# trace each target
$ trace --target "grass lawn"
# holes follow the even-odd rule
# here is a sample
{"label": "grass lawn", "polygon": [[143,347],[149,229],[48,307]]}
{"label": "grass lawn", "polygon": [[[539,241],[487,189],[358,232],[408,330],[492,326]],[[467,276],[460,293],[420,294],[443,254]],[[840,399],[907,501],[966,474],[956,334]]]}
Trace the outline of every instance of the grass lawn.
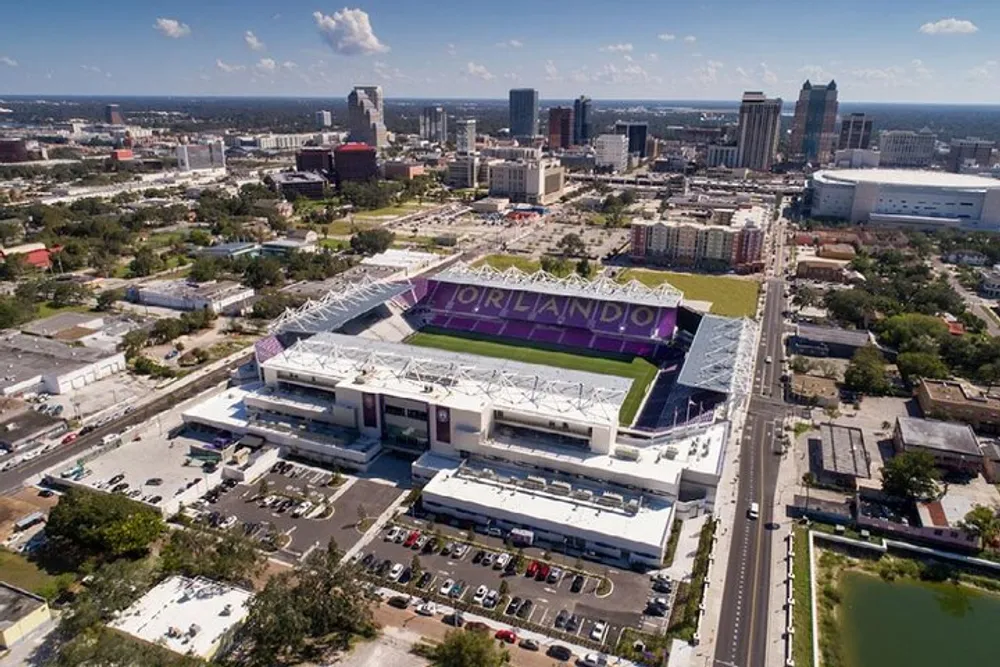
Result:
{"label": "grass lawn", "polygon": [[90,312],[92,307],[85,305],[57,307],[53,307],[49,302],[39,303],[36,319],[46,318],[60,313],[69,312]]}
{"label": "grass lawn", "polygon": [[624,282],[633,279],[652,287],[667,282],[681,291],[687,299],[712,302],[711,313],[733,317],[752,317],[756,313],[759,283],[753,280],[746,280],[723,276],[678,273],[666,271],[655,271],[636,269],[629,269],[621,274],[619,279]]}
{"label": "grass lawn", "polygon": [[812,621],[810,591],[808,540],[808,534],[806,530],[795,528],[794,562],[793,569],[795,577],[793,585],[793,592],[795,603],[793,622],[795,630],[793,642],[793,656],[796,664],[805,667],[813,667],[812,656]]}
{"label": "grass lawn", "polygon": [[57,596],[60,584],[67,585],[72,582],[75,577],[71,574],[53,575],[46,572],[19,554],[0,547],[0,571],[3,581],[51,600]]}
{"label": "grass lawn", "polygon": [[371,228],[372,224],[358,221],[352,222],[346,219],[339,219],[327,225],[327,233],[331,236],[348,236],[358,231]]}
{"label": "grass lawn", "polygon": [[172,245],[176,242],[182,242],[187,238],[184,232],[174,231],[176,232],[155,233],[150,235],[146,241],[146,245],[154,249],[159,249],[168,247]]}
{"label": "grass lawn", "polygon": [[473,266],[480,266],[487,264],[495,269],[502,271],[507,269],[513,266],[527,273],[533,273],[540,270],[540,262],[531,258],[513,255],[501,254],[489,255],[476,262]]}
{"label": "grass lawn", "polygon": [[356,218],[370,218],[386,216],[396,216],[406,214],[415,211],[421,207],[415,203],[405,203],[398,206],[392,206],[366,211],[360,211],[354,214]]}
{"label": "grass lawn", "polygon": [[632,386],[621,407],[619,417],[620,424],[629,425],[633,421],[643,398],[656,375],[656,366],[638,356],[629,360],[560,351],[537,345],[488,339],[471,334],[465,335],[426,329],[411,336],[406,342],[412,345],[514,360],[529,363],[615,376],[633,378]]}

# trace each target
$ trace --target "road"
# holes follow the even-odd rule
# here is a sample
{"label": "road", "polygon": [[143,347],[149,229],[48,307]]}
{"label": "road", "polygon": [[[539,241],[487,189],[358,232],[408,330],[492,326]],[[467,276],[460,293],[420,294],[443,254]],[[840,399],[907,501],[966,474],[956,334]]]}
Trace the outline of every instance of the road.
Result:
{"label": "road", "polygon": [[[780,245],[783,231],[781,224],[775,236],[779,245],[773,250],[766,286],[766,298],[761,324],[761,338],[756,357],[752,396],[740,443],[737,504],[734,522],[714,662],[715,667],[766,667],[768,604],[769,600],[772,541],[767,527],[773,520],[773,507],[780,458],[775,452],[776,440],[781,433],[786,407],[783,402],[782,382],[784,283],[781,277],[783,268],[783,251]],[[756,520],[749,519],[746,512],[754,501],[760,506],[760,517]]]}
{"label": "road", "polygon": [[0,473],[0,495],[6,495],[17,491],[26,481],[62,461],[69,463],[99,443],[105,435],[121,431],[124,427],[146,422],[156,415],[226,379],[233,368],[247,361],[250,357],[241,357],[239,360],[212,372],[176,390],[161,396],[116,421],[99,428],[68,445],[62,445],[8,471]]}
{"label": "road", "polygon": [[935,259],[931,263],[933,268],[941,275],[945,276],[949,283],[963,299],[971,312],[985,321],[988,334],[994,337],[1000,336],[1000,325],[994,315],[983,302],[981,298],[961,285],[950,267]]}

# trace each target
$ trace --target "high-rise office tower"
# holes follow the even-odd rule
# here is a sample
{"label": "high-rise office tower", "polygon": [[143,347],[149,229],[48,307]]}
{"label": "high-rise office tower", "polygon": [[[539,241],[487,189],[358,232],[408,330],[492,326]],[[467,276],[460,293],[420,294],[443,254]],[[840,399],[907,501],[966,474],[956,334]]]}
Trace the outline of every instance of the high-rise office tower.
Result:
{"label": "high-rise office tower", "polygon": [[592,102],[590,98],[585,96],[581,96],[574,101],[573,130],[573,138],[572,140],[574,145],[583,145],[589,143],[592,137],[591,120],[591,114]]}
{"label": "high-rise office tower", "polygon": [[990,167],[992,163],[992,152],[996,142],[970,137],[962,139],[956,138],[951,139],[947,162],[948,171],[955,173],[960,172],[963,165],[969,163],[984,168]]}
{"label": "high-rise office tower", "polygon": [[463,119],[456,121],[456,144],[457,152],[462,155],[467,155],[475,153],[476,149],[476,121],[473,119]]}
{"label": "high-rise office tower", "polygon": [[381,86],[356,86],[348,96],[348,127],[350,141],[365,143],[377,149],[384,147],[387,143],[387,133],[383,118],[383,98]]}
{"label": "high-rise office tower", "polygon": [[835,128],[838,109],[837,90],[836,83],[832,80],[825,86],[814,86],[807,80],[801,88],[799,98],[796,103],[788,152],[792,156],[800,156],[809,162],[821,164],[829,160],[836,142]]}
{"label": "high-rise office tower", "polygon": [[572,143],[574,120],[573,109],[568,107],[554,107],[549,109],[548,120],[548,144],[550,148],[568,148]]}
{"label": "high-rise office tower", "polygon": [[226,165],[224,144],[221,139],[204,144],[181,144],[177,146],[176,155],[179,171],[185,171],[212,169],[225,169]]}
{"label": "high-rise office tower", "polygon": [[918,132],[903,130],[893,130],[881,132],[878,140],[880,156],[880,166],[887,167],[915,167],[920,168],[929,166],[934,158],[937,140],[937,136],[927,127]]}
{"label": "high-rise office tower", "polygon": [[864,113],[851,113],[848,117],[842,118],[838,145],[838,149],[869,149],[873,127],[873,117]]}
{"label": "high-rise office tower", "polygon": [[647,157],[647,147],[648,125],[647,123],[616,121],[614,128],[614,133],[624,135],[628,137],[628,152],[631,154],[637,154],[641,158]]}
{"label": "high-rise office tower", "polygon": [[509,94],[509,127],[511,136],[518,137],[528,137],[537,135],[539,117],[538,106],[539,99],[537,90],[528,88],[521,89],[510,89]]}
{"label": "high-rise office tower", "polygon": [[105,108],[105,121],[107,124],[118,125],[125,125],[125,120],[118,104],[108,104]]}
{"label": "high-rise office tower", "polygon": [[332,113],[327,110],[320,110],[315,113],[315,124],[318,129],[326,128],[332,126]]}
{"label": "high-rise office tower", "polygon": [[773,164],[779,143],[782,102],[781,98],[767,98],[762,91],[747,91],[743,95],[739,113],[737,162],[738,166],[759,171],[768,171]]}
{"label": "high-rise office tower", "polygon": [[447,115],[442,107],[438,106],[429,106],[422,109],[419,124],[420,135],[421,139],[443,144],[447,141]]}

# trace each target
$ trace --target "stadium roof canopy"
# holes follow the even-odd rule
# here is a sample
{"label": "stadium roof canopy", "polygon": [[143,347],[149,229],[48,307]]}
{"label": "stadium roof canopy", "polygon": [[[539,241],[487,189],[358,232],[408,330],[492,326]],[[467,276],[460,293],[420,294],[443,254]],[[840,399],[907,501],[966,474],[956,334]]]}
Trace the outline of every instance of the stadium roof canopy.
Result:
{"label": "stadium roof canopy", "polygon": [[268,329],[272,334],[290,332],[309,334],[333,331],[389,300],[404,293],[413,286],[407,281],[399,282],[378,282],[364,276],[360,281],[341,291],[331,291],[318,300],[310,300],[297,309],[289,309],[270,323]]}
{"label": "stadium roof canopy", "polygon": [[626,283],[619,283],[603,274],[592,280],[573,274],[562,279],[544,271],[527,273],[515,267],[500,271],[487,265],[473,267],[463,263],[459,263],[431,277],[433,280],[457,284],[520,290],[573,297],[610,301],[618,301],[656,307],[674,308],[679,306],[683,293],[667,283],[654,287],[649,287],[638,281],[632,280]]}
{"label": "stadium roof canopy", "polygon": [[754,325],[751,320],[706,315],[702,319],[696,332],[677,381],[680,384],[694,388],[714,391],[727,394],[738,393],[745,388],[751,377],[753,359]]}
{"label": "stadium roof canopy", "polygon": [[632,379],[519,362],[329,333],[322,333],[301,341],[264,362],[264,366],[293,371],[306,370],[312,376],[325,376],[340,383],[352,383],[385,393],[440,403],[482,407],[487,402],[497,408],[596,423],[618,423],[618,414],[632,383]]}

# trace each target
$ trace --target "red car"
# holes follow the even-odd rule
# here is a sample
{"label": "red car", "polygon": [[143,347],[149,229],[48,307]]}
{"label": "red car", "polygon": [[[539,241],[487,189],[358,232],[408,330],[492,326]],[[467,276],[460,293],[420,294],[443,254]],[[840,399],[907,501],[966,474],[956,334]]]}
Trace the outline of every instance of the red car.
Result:
{"label": "red car", "polygon": [[550,571],[550,566],[543,563],[539,563],[536,575],[536,579],[539,581],[545,581]]}
{"label": "red car", "polygon": [[408,548],[412,546],[420,536],[420,532],[415,530],[410,533],[404,542],[404,547]]}
{"label": "red car", "polygon": [[70,433],[61,440],[62,444],[68,444],[74,442],[78,437],[78,433]]}
{"label": "red car", "polygon": [[517,637],[516,633],[512,630],[506,629],[501,629],[496,632],[495,638],[503,641],[510,644],[513,644],[517,642]]}
{"label": "red car", "polygon": [[540,564],[536,561],[531,561],[526,569],[525,576],[531,578],[535,576],[539,568]]}

